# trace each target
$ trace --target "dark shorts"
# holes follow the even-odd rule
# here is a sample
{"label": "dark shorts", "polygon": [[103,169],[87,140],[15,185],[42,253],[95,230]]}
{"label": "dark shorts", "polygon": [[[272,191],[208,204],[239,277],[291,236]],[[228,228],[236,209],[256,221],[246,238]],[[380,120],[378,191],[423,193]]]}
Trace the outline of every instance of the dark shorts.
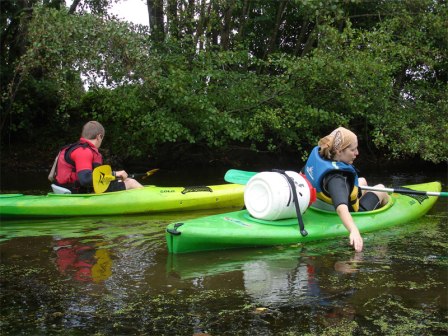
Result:
{"label": "dark shorts", "polygon": [[378,197],[375,193],[371,192],[367,192],[360,200],[359,207],[360,205],[359,210],[360,212],[365,211],[369,211],[374,210],[380,207],[380,201]]}
{"label": "dark shorts", "polygon": [[118,181],[114,180],[116,181],[111,181],[109,186],[106,191],[107,192],[114,192],[119,191],[126,190],[126,188],[125,183],[121,181]]}

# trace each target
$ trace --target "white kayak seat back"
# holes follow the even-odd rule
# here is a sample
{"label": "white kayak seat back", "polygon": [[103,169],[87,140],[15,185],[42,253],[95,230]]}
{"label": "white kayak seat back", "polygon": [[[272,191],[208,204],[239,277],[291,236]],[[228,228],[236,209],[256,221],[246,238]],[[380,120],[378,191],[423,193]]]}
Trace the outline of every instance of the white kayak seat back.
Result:
{"label": "white kayak seat back", "polygon": [[54,194],[71,194],[71,191],[69,189],[53,184],[51,184],[52,189]]}

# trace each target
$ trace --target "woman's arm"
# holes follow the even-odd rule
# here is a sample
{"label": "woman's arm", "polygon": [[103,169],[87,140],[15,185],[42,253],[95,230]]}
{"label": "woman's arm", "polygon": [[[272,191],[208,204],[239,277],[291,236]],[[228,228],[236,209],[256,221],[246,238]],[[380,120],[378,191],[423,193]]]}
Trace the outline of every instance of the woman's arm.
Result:
{"label": "woman's arm", "polygon": [[363,248],[363,240],[357,227],[355,224],[346,204],[340,204],[336,209],[336,211],[341,220],[343,224],[349,232],[350,245],[352,245],[356,252],[361,252]]}
{"label": "woman's arm", "polygon": [[350,244],[354,247],[355,251],[360,252],[363,248],[363,240],[357,227],[350,213],[348,205],[349,196],[351,192],[351,189],[347,177],[342,174],[336,173],[331,175],[326,179],[327,189],[331,197],[337,213],[349,233]]}

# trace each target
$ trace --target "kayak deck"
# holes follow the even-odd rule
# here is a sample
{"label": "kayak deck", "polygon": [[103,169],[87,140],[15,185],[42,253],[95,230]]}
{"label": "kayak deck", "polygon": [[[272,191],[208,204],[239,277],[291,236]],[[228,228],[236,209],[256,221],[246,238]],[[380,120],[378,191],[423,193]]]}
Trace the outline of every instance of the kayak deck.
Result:
{"label": "kayak deck", "polygon": [[[303,219],[308,235],[301,236],[297,218],[270,221],[255,219],[245,210],[194,219],[183,222],[170,224],[167,229],[166,237],[169,253],[178,253],[246,247],[282,245],[327,239],[347,235],[347,231],[335,211],[327,211],[310,207],[303,215]],[[411,221],[425,214],[434,204],[438,198],[434,196],[420,196],[395,194],[390,195],[389,203],[381,208],[373,211],[352,213],[355,222],[361,232],[369,232],[386,228]],[[441,191],[441,186],[438,181],[424,184],[409,186],[407,187],[416,190]]]}
{"label": "kayak deck", "polygon": [[203,210],[219,208],[242,208],[244,204],[243,197],[244,186],[236,184],[225,184],[221,185],[182,187],[169,187],[147,186],[143,188],[98,194],[59,194],[49,193],[45,195],[0,194],[0,217],[5,218],[35,218],[81,216],[116,215],[163,212],[178,212],[194,210]]}

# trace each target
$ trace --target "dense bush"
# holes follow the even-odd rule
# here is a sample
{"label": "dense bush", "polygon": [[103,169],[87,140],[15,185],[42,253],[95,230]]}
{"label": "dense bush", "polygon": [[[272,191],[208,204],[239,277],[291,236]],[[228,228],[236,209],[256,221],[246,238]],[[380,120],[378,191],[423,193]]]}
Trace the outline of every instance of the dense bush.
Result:
{"label": "dense bush", "polygon": [[2,109],[1,124],[3,145],[20,143],[23,135],[42,146],[73,141],[84,121],[95,118],[106,125],[109,146],[121,157],[140,157],[166,143],[201,145],[213,151],[239,146],[266,151],[295,151],[304,156],[317,139],[341,124],[358,132],[361,142],[376,152],[397,158],[418,157],[435,163],[448,160],[448,130],[447,44],[446,25],[448,14],[446,2],[427,0],[391,2],[328,1],[256,1],[212,2],[190,1],[187,8],[172,0],[165,8],[163,2],[155,1],[166,20],[160,22],[153,18],[151,28],[125,23],[104,15],[104,11],[70,11],[63,6],[36,5],[32,8],[8,7],[2,14],[2,45],[8,52],[2,53]]}

